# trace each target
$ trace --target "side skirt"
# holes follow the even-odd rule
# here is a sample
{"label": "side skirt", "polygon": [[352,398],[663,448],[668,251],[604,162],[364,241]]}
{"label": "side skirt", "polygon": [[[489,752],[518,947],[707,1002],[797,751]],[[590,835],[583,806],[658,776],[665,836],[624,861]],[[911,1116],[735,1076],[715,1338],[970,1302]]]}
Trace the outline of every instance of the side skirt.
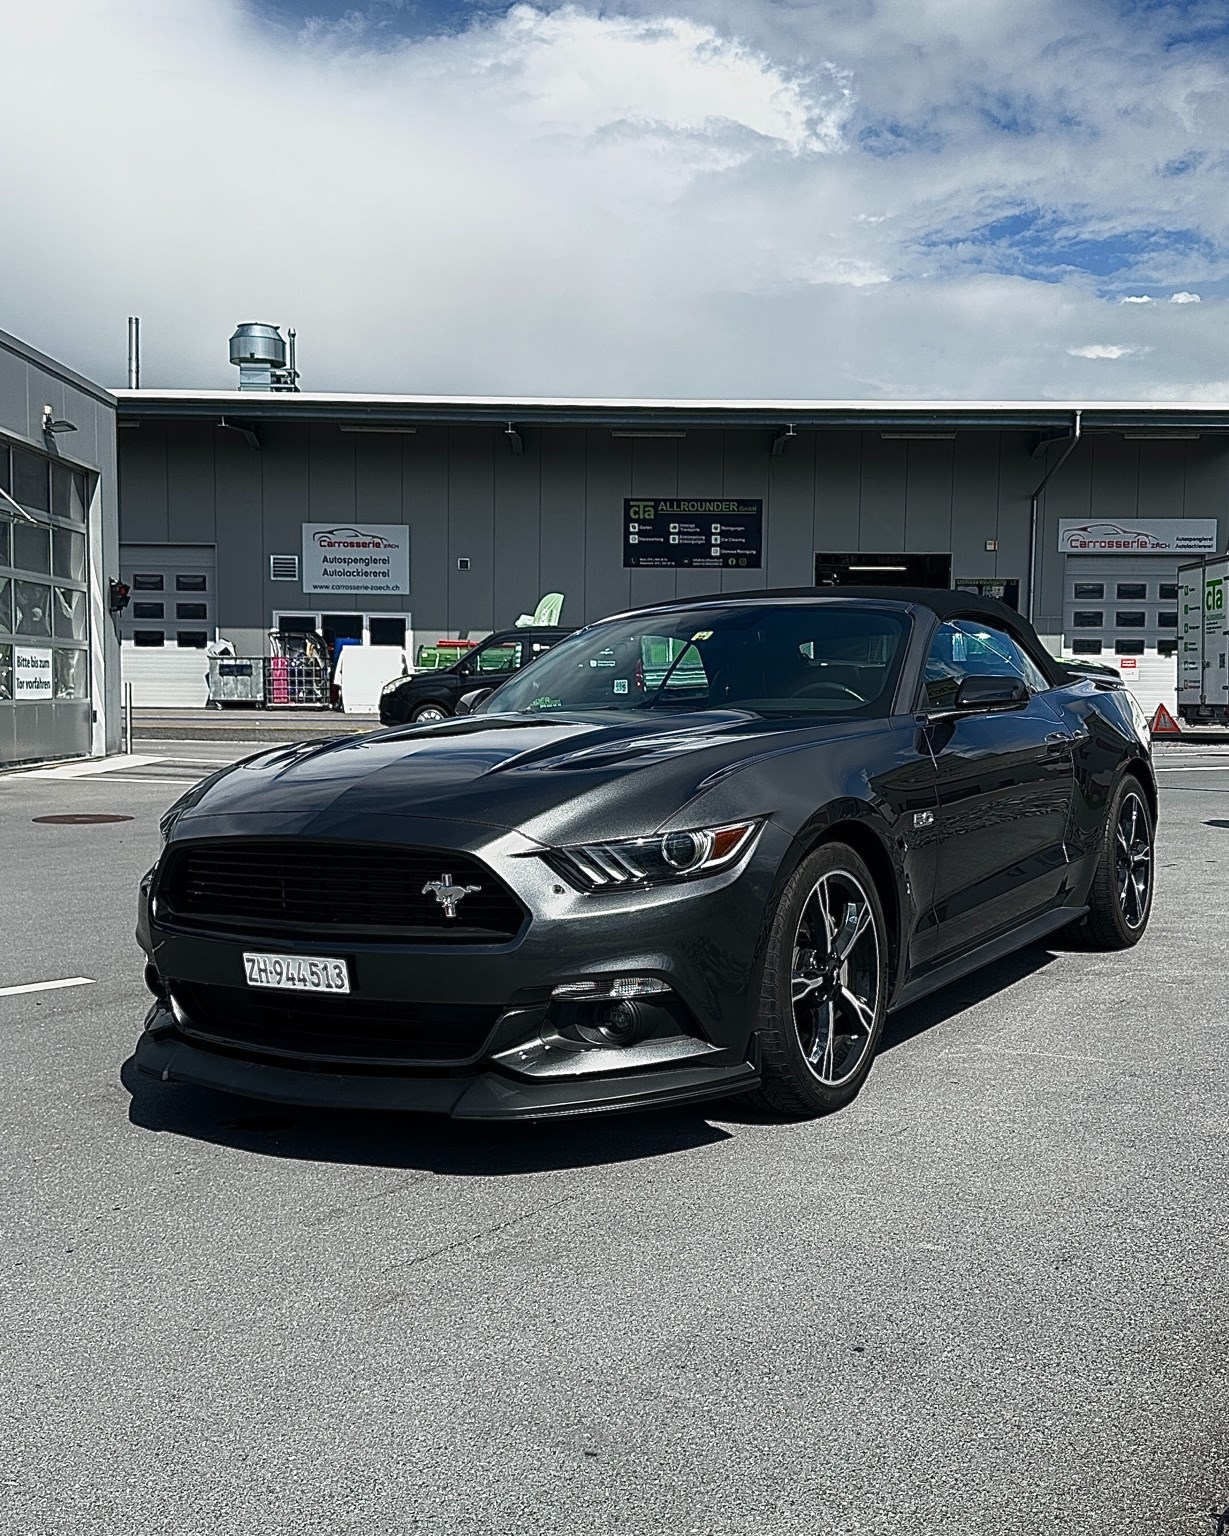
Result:
{"label": "side skirt", "polygon": [[891,1003],[889,1012],[894,1012],[959,979],[1082,918],[1089,911],[1086,905],[1056,908],[1035,917],[1018,927],[935,969],[906,983]]}

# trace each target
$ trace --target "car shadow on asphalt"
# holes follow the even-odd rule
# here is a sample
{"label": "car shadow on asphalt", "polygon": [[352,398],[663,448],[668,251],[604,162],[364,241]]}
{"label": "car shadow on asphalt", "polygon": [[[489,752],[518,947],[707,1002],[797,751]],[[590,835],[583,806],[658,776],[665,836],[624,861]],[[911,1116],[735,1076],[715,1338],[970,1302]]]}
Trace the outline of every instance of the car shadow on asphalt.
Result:
{"label": "car shadow on asphalt", "polygon": [[494,1124],[451,1120],[441,1116],[343,1111],[260,1103],[182,1084],[164,1084],[140,1074],[131,1059],[121,1068],[121,1081],[130,1094],[129,1122],[146,1130],[180,1136],[259,1155],[299,1160],[428,1171],[443,1175],[489,1177],[561,1170],[665,1156],[728,1140],[733,1133],[709,1122],[697,1107],[546,1121]]}

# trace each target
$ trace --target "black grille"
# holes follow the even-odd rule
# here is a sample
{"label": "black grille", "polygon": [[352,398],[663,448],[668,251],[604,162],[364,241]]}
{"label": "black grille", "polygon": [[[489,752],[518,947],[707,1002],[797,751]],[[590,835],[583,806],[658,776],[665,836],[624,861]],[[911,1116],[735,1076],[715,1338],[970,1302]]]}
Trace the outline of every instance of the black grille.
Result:
{"label": "black grille", "polygon": [[178,1026],[185,1035],[255,1053],[370,1064],[460,1064],[478,1057],[502,1010],[498,1006],[418,1004],[296,994],[293,998],[271,998],[248,990],[195,983],[172,982],[169,988],[183,1015]]}
{"label": "black grille", "polygon": [[[235,840],[194,843],[172,853],[159,886],[158,922],[241,934],[319,935],[333,941],[349,936],[359,940],[417,940],[488,943],[509,940],[520,930],[525,914],[518,900],[490,869],[462,853],[322,842]],[[424,886],[446,879],[456,886],[475,887],[457,900],[455,918]]]}

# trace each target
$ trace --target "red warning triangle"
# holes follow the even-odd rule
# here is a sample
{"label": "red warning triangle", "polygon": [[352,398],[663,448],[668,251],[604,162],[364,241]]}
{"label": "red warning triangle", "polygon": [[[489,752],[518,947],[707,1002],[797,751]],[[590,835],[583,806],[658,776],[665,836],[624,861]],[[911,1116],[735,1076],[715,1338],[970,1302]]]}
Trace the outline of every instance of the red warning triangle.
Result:
{"label": "red warning triangle", "polygon": [[1178,723],[1163,703],[1159,704],[1150,725],[1150,733],[1154,736],[1178,736],[1182,734]]}

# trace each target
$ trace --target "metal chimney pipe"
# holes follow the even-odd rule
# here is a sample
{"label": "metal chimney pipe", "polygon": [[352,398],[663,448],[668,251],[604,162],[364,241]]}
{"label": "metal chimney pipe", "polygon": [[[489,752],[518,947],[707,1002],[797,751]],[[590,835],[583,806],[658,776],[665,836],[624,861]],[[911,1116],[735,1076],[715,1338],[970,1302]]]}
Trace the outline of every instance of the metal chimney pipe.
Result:
{"label": "metal chimney pipe", "polygon": [[140,389],[140,317],[129,316],[128,321],[128,388],[133,389]]}
{"label": "metal chimney pipe", "polygon": [[288,331],[288,364],[289,378],[291,389],[297,391],[297,386],[298,375],[296,367],[296,340],[297,332],[292,326]]}

